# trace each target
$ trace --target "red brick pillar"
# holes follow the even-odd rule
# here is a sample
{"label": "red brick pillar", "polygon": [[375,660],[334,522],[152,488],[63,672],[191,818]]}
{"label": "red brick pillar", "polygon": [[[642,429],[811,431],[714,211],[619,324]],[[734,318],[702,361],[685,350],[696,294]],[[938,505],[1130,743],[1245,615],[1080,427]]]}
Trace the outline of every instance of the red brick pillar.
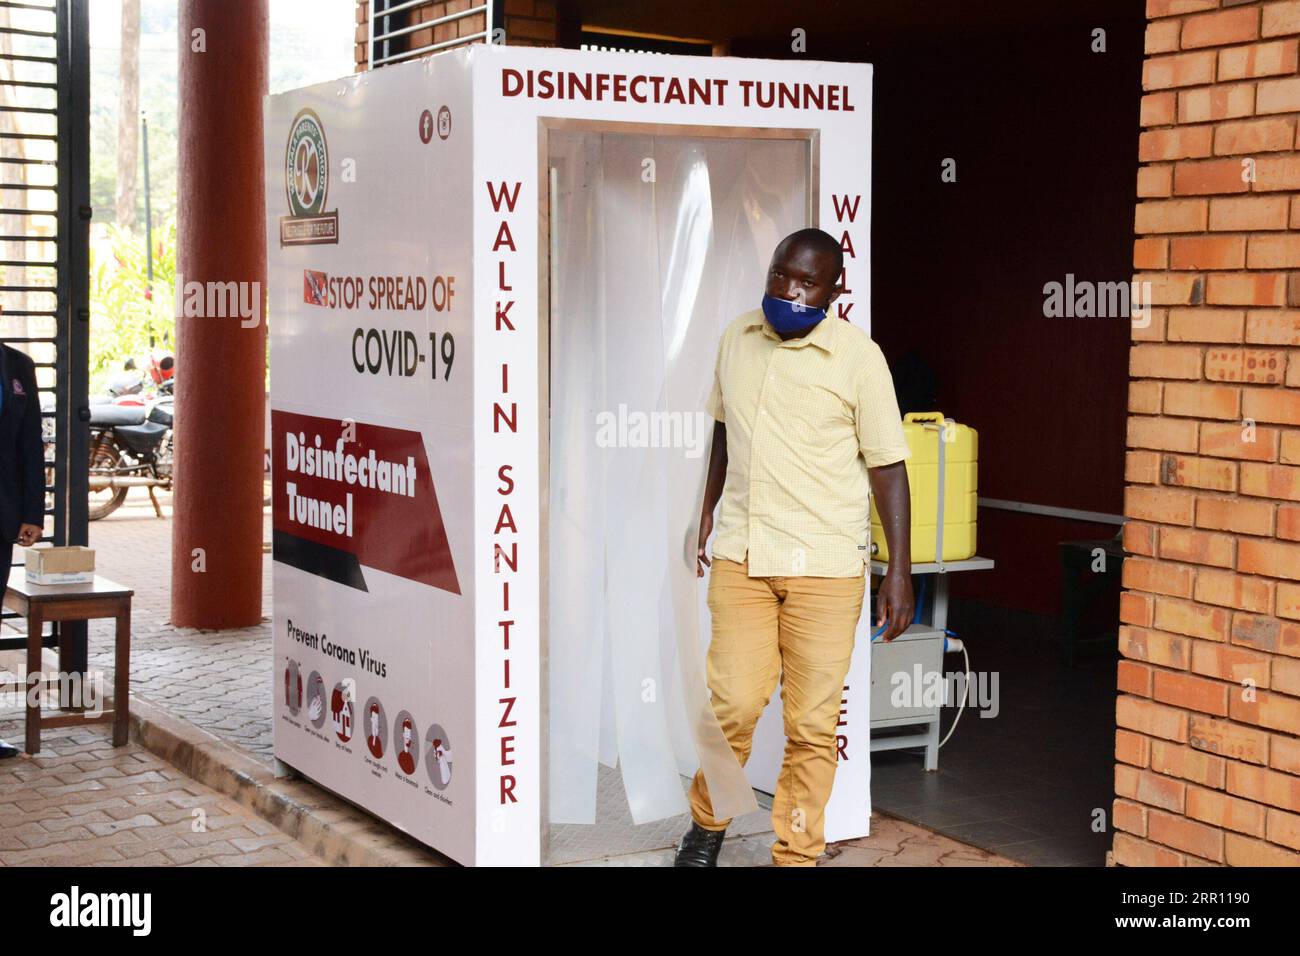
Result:
{"label": "red brick pillar", "polygon": [[[172,623],[177,626],[227,628],[254,625],[261,620],[262,517],[266,331],[264,308],[266,286],[262,98],[267,91],[268,23],[267,0],[181,0],[179,14],[179,213],[178,286],[175,505],[172,546]],[[251,302],[252,319],[240,314]]]}
{"label": "red brick pillar", "polygon": [[1156,307],[1149,323],[1134,330],[1130,371],[1124,585],[1118,681],[1113,858],[1119,865],[1300,865],[1300,147],[1300,1],[1243,3],[1238,0],[1148,0],[1137,190],[1135,265],[1138,279],[1151,282]]}

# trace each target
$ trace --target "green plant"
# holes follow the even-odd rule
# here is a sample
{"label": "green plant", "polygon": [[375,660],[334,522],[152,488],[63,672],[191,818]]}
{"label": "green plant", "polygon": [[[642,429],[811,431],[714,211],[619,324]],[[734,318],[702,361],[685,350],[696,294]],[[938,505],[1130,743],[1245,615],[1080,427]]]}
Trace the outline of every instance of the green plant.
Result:
{"label": "green plant", "polygon": [[170,351],[175,349],[174,293],[176,254],[176,227],[173,219],[154,231],[153,280],[151,286],[147,278],[145,236],[113,225],[108,226],[106,242],[91,243],[91,301],[90,360],[91,392],[102,391],[105,379],[121,370],[126,359],[149,351],[151,334],[156,349]]}

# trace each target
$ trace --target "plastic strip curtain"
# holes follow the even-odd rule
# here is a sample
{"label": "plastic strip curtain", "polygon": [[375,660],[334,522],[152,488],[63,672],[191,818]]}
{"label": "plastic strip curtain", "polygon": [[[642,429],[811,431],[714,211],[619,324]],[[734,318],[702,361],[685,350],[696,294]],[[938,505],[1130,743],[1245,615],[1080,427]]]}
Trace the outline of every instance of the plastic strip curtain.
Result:
{"label": "plastic strip curtain", "polygon": [[638,824],[688,812],[685,785],[698,766],[704,769],[716,815],[723,818],[758,809],[750,786],[711,711],[705,674],[708,627],[706,580],[695,575],[695,542],[714,422],[702,409],[712,382],[718,339],[729,320],[759,304],[771,251],[782,236],[807,224],[807,144],[803,141],[679,137],[552,130],[549,139],[555,194],[552,200],[549,641],[549,799],[551,823],[595,823],[598,764],[619,768],[632,818]]}

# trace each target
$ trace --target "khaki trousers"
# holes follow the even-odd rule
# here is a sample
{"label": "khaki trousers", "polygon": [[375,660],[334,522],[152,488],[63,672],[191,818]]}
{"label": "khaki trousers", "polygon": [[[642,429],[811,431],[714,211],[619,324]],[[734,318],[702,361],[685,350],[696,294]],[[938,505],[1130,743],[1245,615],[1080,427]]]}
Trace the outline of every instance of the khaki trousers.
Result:
{"label": "khaki trousers", "polygon": [[[748,577],[747,563],[713,558],[707,595],[712,619],[712,637],[705,665],[715,716],[742,766],[749,758],[755,726],[781,676],[784,728],[787,740],[772,809],[772,825],[777,838],[770,853],[777,866],[813,866],[824,849],[824,811],[836,772],[836,735],[843,690],[865,592],[866,574],[858,577]],[[689,792],[692,817],[704,829],[724,829],[731,821],[714,819],[703,771],[697,771]]]}

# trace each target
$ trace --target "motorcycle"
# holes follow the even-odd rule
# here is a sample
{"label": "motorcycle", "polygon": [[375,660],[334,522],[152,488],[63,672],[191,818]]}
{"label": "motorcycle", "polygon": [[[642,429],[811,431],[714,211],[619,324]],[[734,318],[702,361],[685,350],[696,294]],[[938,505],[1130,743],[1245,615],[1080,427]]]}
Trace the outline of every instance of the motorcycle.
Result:
{"label": "motorcycle", "polygon": [[157,516],[162,517],[162,511],[155,494],[155,489],[171,490],[173,473],[174,386],[169,379],[160,385],[158,396],[151,398],[92,402],[90,408],[88,519],[93,521],[104,518],[119,508],[132,487],[147,487]]}
{"label": "motorcycle", "polygon": [[[157,488],[172,490],[174,398],[174,360],[171,355],[150,354],[141,361],[148,375],[141,372],[134,359],[127,359],[123,370],[108,381],[106,394],[89,397],[89,444],[88,519],[93,521],[106,517],[121,507],[131,487],[147,487],[157,516],[164,516],[154,493]],[[53,487],[55,428],[54,416],[47,414],[41,419],[45,448],[47,487]],[[41,392],[42,412],[54,412],[54,396]],[[52,492],[47,492],[47,507],[53,507]]]}

